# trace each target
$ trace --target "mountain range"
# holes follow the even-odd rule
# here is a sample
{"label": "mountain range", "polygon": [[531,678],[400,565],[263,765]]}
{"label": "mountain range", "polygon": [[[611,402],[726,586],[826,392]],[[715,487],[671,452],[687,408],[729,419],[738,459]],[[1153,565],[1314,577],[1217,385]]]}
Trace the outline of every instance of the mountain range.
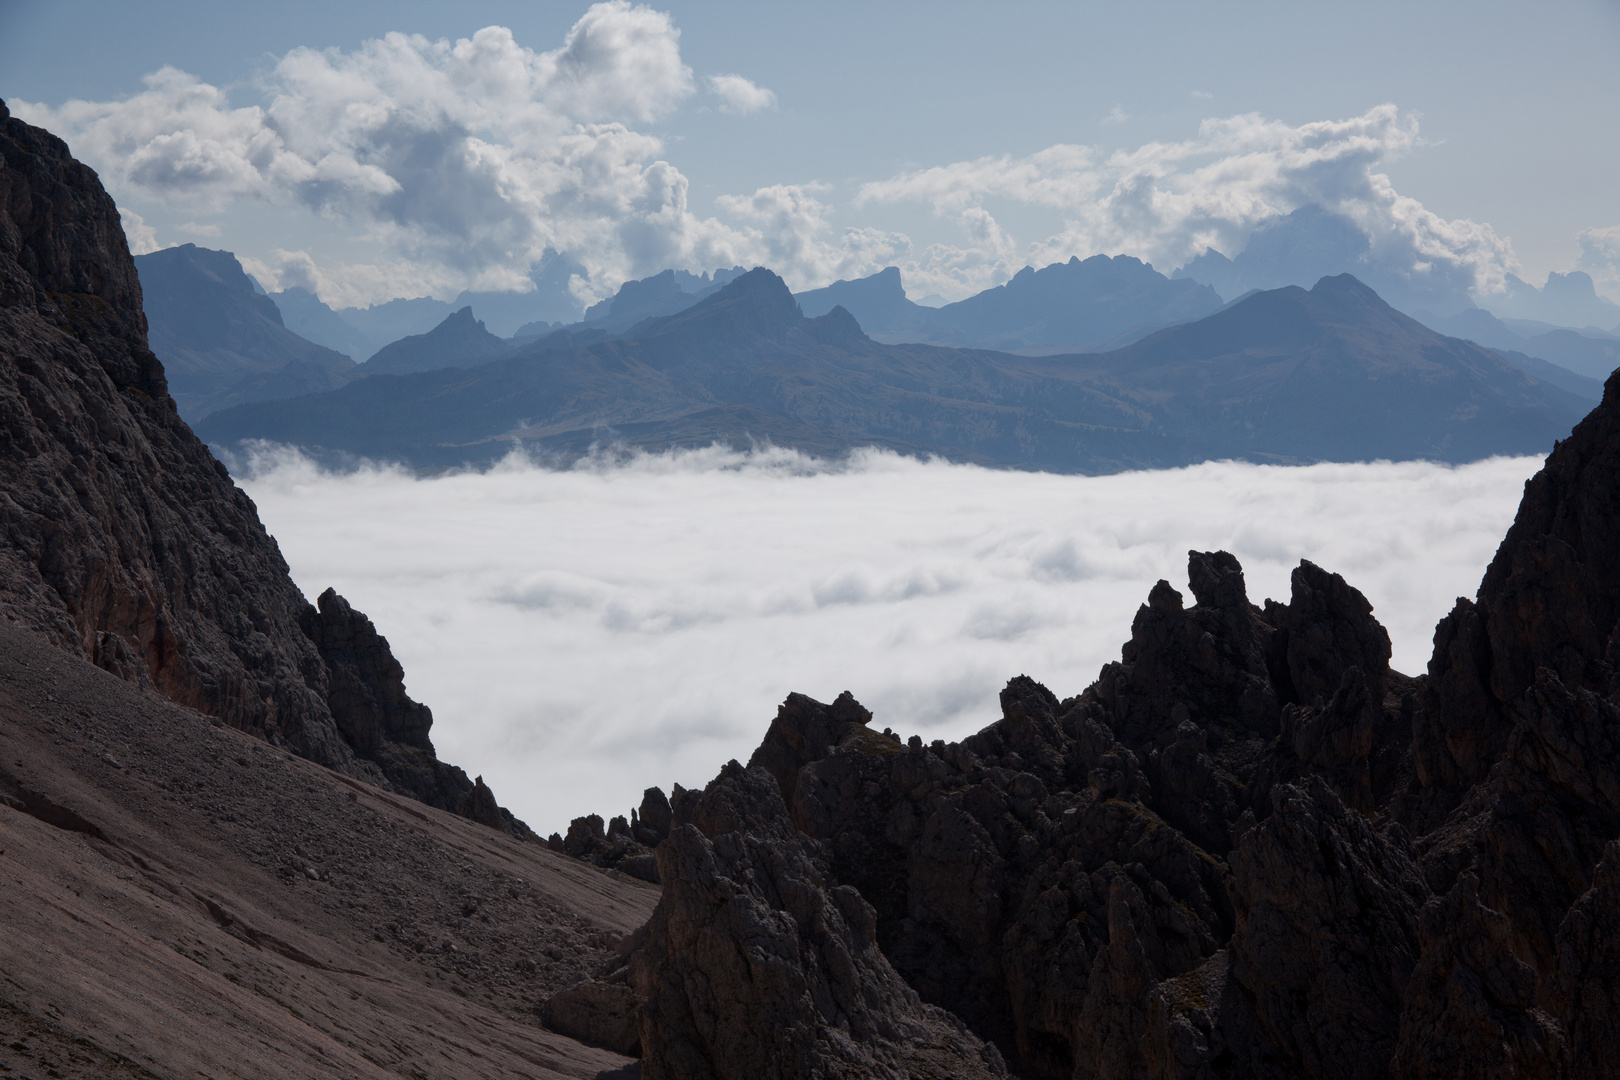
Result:
{"label": "mountain range", "polygon": [[286,329],[276,303],[255,289],[233,254],[185,245],[136,257],[152,349],[163,358],[173,393],[183,415],[193,420],[238,402],[292,397],[342,386],[352,375],[356,364],[347,356],[315,344]]}
{"label": "mountain range", "polygon": [[[429,298],[397,299],[365,309],[334,311],[302,288],[265,296],[231,254],[186,245],[137,260],[150,282],[147,305],[154,345],[174,370],[177,400],[189,420],[243,402],[284,399],[336,388],[366,375],[470,366],[517,352],[564,329],[581,346],[628,333],[641,322],[682,312],[743,273],[741,267],[701,274],[670,270],[622,286],[571,322],[543,318],[513,328],[514,316],[552,302],[551,315],[569,314],[561,295],[577,266],[555,258],[536,270],[535,287],[529,294],[461,294],[461,307]],[[1133,257],[1096,257],[1023,270],[1006,283],[938,309],[911,302],[896,268],[796,295],[802,311],[814,318],[842,306],[880,344],[924,343],[1037,355],[1114,350],[1158,330],[1209,315],[1222,307],[1217,290],[1188,279],[1186,267],[1173,281]],[[1545,382],[1592,402],[1600,396],[1601,381],[1620,361],[1620,335],[1497,316],[1470,304],[1446,315],[1407,307],[1425,326],[1496,349],[1507,361]],[[1356,263],[1359,233],[1344,219],[1307,208],[1259,232],[1232,265],[1271,287],[1308,269]],[[389,353],[381,362],[353,365],[315,342],[336,346],[350,359]],[[474,336],[460,324],[467,309],[482,329]],[[1189,269],[1220,265],[1213,253]],[[481,316],[490,310],[502,315],[493,325]],[[1236,287],[1230,273],[1223,288]]]}
{"label": "mountain range", "polygon": [[[996,720],[959,743],[897,735],[847,692],[829,704],[789,693],[746,765],[732,760],[701,790],[648,791],[630,818],[585,816],[543,844],[481,784],[434,755],[430,711],[405,693],[403,671],[377,627],[330,589],[309,604],[247,498],[181,418],[147,336],[141,287],[113,199],[59,139],[11,117],[0,101],[0,920],[0,1069],[19,1076],[351,1078],[422,1076],[591,1080],[926,1080],[1340,1080],[1460,1077],[1599,1080],[1620,1060],[1620,373],[1532,478],[1477,591],[1440,619],[1425,673],[1392,670],[1390,641],[1367,598],[1340,575],[1302,559],[1282,600],[1251,601],[1239,561],[1224,551],[1188,552],[1187,594],[1161,579],[1146,595],[1119,655],[1082,692],[1065,698],[1025,675],[1007,681]],[[779,278],[755,269],[689,308],[618,336],[552,349],[556,400],[588,413],[604,378],[636,379],[650,401],[721,390],[832,424],[844,385],[881,394],[865,424],[926,429],[930,403],[975,385],[1013,401],[977,406],[981,427],[1063,389],[1042,372],[1127,357],[1057,406],[1197,424],[1196,406],[1227,439],[1298,438],[1306,420],[1329,447],[1370,419],[1347,385],[1429,418],[1417,437],[1464,443],[1505,422],[1539,438],[1551,393],[1489,351],[1423,329],[1348,275],[1262,293],[1103,357],[1025,357],[872,343],[842,308],[806,319]],[[481,377],[479,368],[363,379],[336,393]],[[545,404],[547,379],[509,385]]]}
{"label": "mountain range", "polygon": [[625,334],[558,332],[473,367],[364,379],[333,392],[225,409],[198,424],[201,436],[222,449],[257,438],[297,445],[315,454],[396,459],[423,468],[487,462],[518,446],[540,454],[577,454],[607,442],[646,448],[763,441],[829,455],[867,444],[994,465],[1086,472],[1179,465],[1218,457],[1283,462],[1423,457],[1450,461],[1543,450],[1570,428],[1583,407],[1577,397],[1528,376],[1489,350],[1439,335],[1391,308],[1348,275],[1249,297],[1207,318],[1159,331],[1115,352],[1044,357],[873,341],[842,306],[809,319],[778,276],[756,268],[674,315],[642,321]]}
{"label": "mountain range", "polygon": [[529,289],[497,292],[464,290],[451,302],[426,297],[398,298],[364,307],[331,308],[305,287],[293,287],[269,295],[282,310],[287,326],[304,337],[363,362],[386,345],[404,337],[427,332],[452,313],[470,305],[497,336],[510,337],[521,333],[527,323],[551,327],[579,320],[582,306],[569,289],[572,277],[584,271],[575,261],[548,250],[527,276]]}

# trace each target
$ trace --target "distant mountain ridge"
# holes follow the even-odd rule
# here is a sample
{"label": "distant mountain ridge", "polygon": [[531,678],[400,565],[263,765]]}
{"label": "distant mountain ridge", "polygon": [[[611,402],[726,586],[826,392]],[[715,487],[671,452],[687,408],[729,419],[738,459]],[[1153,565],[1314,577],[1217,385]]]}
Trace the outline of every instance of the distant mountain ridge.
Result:
{"label": "distant mountain ridge", "polygon": [[363,378],[378,374],[402,374],[451,367],[470,367],[508,348],[510,343],[488,331],[483,322],[475,319],[469,305],[456,311],[427,333],[405,337],[381,349],[357,369],[357,376]]}
{"label": "distant mountain ridge", "polygon": [[1325,279],[1309,292],[1296,287],[1256,294],[1205,319],[1166,329],[1111,353],[1039,357],[873,341],[842,307],[808,319],[778,276],[759,267],[677,314],[641,323],[620,337],[555,334],[470,369],[366,378],[334,393],[228,409],[198,425],[203,438],[225,449],[246,438],[302,445],[313,452],[395,459],[424,468],[488,462],[521,445],[542,454],[576,454],[611,441],[647,448],[766,441],[828,455],[866,444],[993,465],[1085,472],[1172,466],[1221,457],[1280,462],[1417,458],[1458,461],[1543,450],[1570,428],[1585,407],[1575,396],[1539,382],[1491,351],[1438,334],[1394,310],[1352,276]]}
{"label": "distant mountain ridge", "polygon": [[846,307],[874,339],[888,343],[924,343],[1035,354],[1092,351],[1121,346],[1163,327],[1210,315],[1224,304],[1215,290],[1195,282],[1171,280],[1134,256],[1096,256],[1083,260],[1076,257],[1038,269],[1027,266],[1007,282],[948,305],[930,309],[906,298],[897,267],[889,267],[875,275],[797,294],[807,316],[821,315],[836,306]]}
{"label": "distant mountain ridge", "polygon": [[246,401],[291,397],[336,388],[351,376],[355,363],[347,356],[304,339],[284,326],[278,306],[258,291],[233,254],[188,244],[136,257],[152,349],[165,364],[171,390],[182,415],[192,421],[220,408]]}

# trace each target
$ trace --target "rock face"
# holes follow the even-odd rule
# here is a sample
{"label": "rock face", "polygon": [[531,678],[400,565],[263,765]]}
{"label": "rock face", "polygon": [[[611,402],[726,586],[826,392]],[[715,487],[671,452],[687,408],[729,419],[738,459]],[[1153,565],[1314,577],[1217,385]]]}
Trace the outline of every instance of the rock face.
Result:
{"label": "rock face", "polygon": [[[1620,623],[1620,374],[1597,409],[1548,457],[1478,592],[1439,624],[1429,673],[1413,679],[1389,668],[1390,642],[1364,597],[1341,577],[1305,561],[1293,572],[1289,602],[1250,603],[1239,562],[1226,552],[1189,552],[1190,604],[1164,580],[1153,588],[1120,655],[1082,695],[1062,700],[1026,676],[1006,684],[1000,720],[960,743],[901,741],[847,693],[829,705],[791,694],[746,769],[733,762],[702,793],[677,791],[667,839],[651,830],[663,896],[651,922],[580,996],[637,1004],[645,1076],[867,1075],[878,1066],[916,1076],[914,1023],[937,1026],[942,1009],[1027,1078],[1600,1077],[1620,1071]],[[949,1036],[964,1060],[941,1073],[995,1068],[963,1035]]]}
{"label": "rock face", "polygon": [[773,777],[761,768],[745,770],[733,761],[677,821],[669,839],[657,849],[663,893],[644,948],[632,962],[630,977],[644,996],[640,1034],[644,1056],[643,1075],[653,1080],[855,1077],[1005,1077],[999,1054],[944,1010],[924,1004],[878,949],[876,913],[855,888],[829,882],[821,847],[792,826]]}
{"label": "rock face", "polygon": [[399,666],[369,621],[330,591],[315,610],[289,578],[286,565],[251,504],[177,414],[162,366],[147,346],[141,289],[114,206],[92,171],[73,159],[60,139],[13,118],[0,106],[0,609],[8,620],[47,633],[59,646],[133,682],[332,768],[511,829],[525,831],[460,771],[436,761],[427,733],[431,714],[405,695]]}

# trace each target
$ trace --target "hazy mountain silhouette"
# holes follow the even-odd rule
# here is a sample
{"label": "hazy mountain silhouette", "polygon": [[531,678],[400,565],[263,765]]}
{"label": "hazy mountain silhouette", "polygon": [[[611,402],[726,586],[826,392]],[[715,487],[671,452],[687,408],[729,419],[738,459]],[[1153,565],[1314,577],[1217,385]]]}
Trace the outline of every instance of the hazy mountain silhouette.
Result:
{"label": "hazy mountain silhouette", "polygon": [[532,323],[518,328],[515,338],[536,337],[561,329],[575,334],[597,331],[620,334],[646,319],[674,314],[694,304],[745,272],[739,265],[729,270],[719,269],[712,273],[693,274],[683,270],[667,270],[643,279],[625,282],[615,295],[593,305],[585,311],[582,319],[561,327],[545,323]]}
{"label": "hazy mountain silhouette", "polygon": [[889,340],[921,330],[937,310],[924,307],[908,299],[903,286],[899,269],[892,266],[865,278],[837,281],[828,286],[795,294],[803,312],[808,317],[819,317],[840,306],[854,316],[866,332],[879,340]]}
{"label": "hazy mountain silhouette", "polygon": [[152,350],[164,362],[171,392],[183,417],[191,421],[219,408],[242,402],[292,397],[342,386],[355,367],[350,357],[307,340],[285,327],[275,302],[258,292],[233,253],[185,245],[135,257]]}
{"label": "hazy mountain silhouette", "polygon": [[473,366],[508,348],[510,343],[488,331],[483,322],[476,320],[470,305],[454,312],[428,333],[405,337],[382,348],[356,371],[358,378],[383,374],[401,374],[453,367],[463,368]]}
{"label": "hazy mountain silhouette", "polygon": [[293,287],[270,295],[280,312],[284,326],[306,339],[349,356],[361,363],[378,350],[381,344],[346,320],[306,288]]}
{"label": "hazy mountain silhouette", "polygon": [[301,444],[317,454],[364,455],[435,467],[489,461],[520,444],[542,453],[573,454],[610,441],[651,448],[765,440],[825,454],[867,444],[998,465],[1087,472],[1167,466],[1223,457],[1280,462],[1414,457],[1463,462],[1498,453],[1539,452],[1567,431],[1585,407],[1572,395],[1535,380],[1488,349],[1440,335],[1390,308],[1370,289],[1348,276],[1255,295],[1208,318],[1162,331],[1112,353],[1038,357],[872,341],[843,308],[806,319],[778,276],[757,268],[682,312],[640,324],[629,334],[582,343],[569,334],[556,335],[474,368],[366,378],[333,393],[239,407],[208,418],[197,430],[225,449],[245,438]]}
{"label": "hazy mountain silhouette", "polygon": [[1620,364],[1620,340],[1606,335],[1596,336],[1562,328],[1552,328],[1543,323],[1515,320],[1512,325],[1481,308],[1473,308],[1447,318],[1428,316],[1421,321],[1439,332],[1467,339],[1497,350],[1516,364],[1537,377],[1593,400],[1600,398],[1602,383]]}
{"label": "hazy mountain silhouette", "polygon": [[1232,258],[1210,248],[1170,276],[1209,284],[1229,300],[1253,289],[1268,290],[1290,285],[1308,286],[1326,276],[1350,273],[1376,290],[1390,305],[1413,316],[1451,315],[1475,306],[1469,294],[1473,279],[1463,271],[1435,262],[1424,275],[1381,261],[1372,250],[1366,234],[1352,220],[1315,204],[1308,204],[1257,229],[1249,238],[1244,249]]}
{"label": "hazy mountain silhouette", "polygon": [[333,309],[305,288],[295,287],[270,295],[281,308],[285,324],[310,340],[344,352],[364,362],[387,345],[404,338],[428,332],[452,312],[469,306],[496,336],[512,336],[522,325],[536,322],[545,327],[578,320],[582,307],[569,290],[571,276],[585,272],[577,262],[548,249],[528,275],[533,287],[527,291],[479,292],[463,290],[452,303],[428,297],[400,298],[362,308]]}
{"label": "hazy mountain silhouette", "polygon": [[582,305],[569,289],[572,276],[586,274],[584,267],[569,257],[547,249],[527,275],[534,288],[526,291],[462,291],[450,305],[456,309],[471,305],[476,317],[485,323],[490,332],[500,337],[512,337],[524,325],[536,322],[569,324],[581,317]]}
{"label": "hazy mountain silhouette", "polygon": [[1162,327],[1200,318],[1219,310],[1223,303],[1215,290],[1187,281],[1173,281],[1140,260],[1124,255],[1110,257],[1099,255],[1081,261],[1078,257],[1037,270],[1026,267],[1004,284],[935,310],[929,320],[929,342],[1008,350],[1083,351],[1122,344]]}
{"label": "hazy mountain silhouette", "polygon": [[[456,309],[453,304],[430,297],[398,298],[363,308],[327,309],[364,336],[369,348],[359,360],[368,359],[384,346],[408,336],[424,333],[430,330]],[[274,300],[282,294],[272,294]]]}
{"label": "hazy mountain silhouette", "polygon": [[1596,294],[1594,281],[1587,273],[1578,270],[1565,274],[1550,272],[1544,286],[1538,289],[1512,274],[1507,276],[1505,294],[1483,298],[1483,303],[1500,317],[1539,321],[1558,327],[1599,330],[1612,327],[1614,332],[1620,333],[1620,305]]}
{"label": "hazy mountain silhouette", "polygon": [[1128,343],[1162,327],[1208,315],[1221,307],[1222,301],[1214,290],[1190,281],[1172,281],[1132,256],[1098,256],[1083,260],[1075,258],[1038,269],[1026,267],[1006,283],[940,308],[923,307],[906,298],[897,268],[891,267],[867,278],[843,282],[797,295],[807,315],[815,316],[843,305],[875,339],[889,343],[916,342],[1039,354],[1098,350]]}

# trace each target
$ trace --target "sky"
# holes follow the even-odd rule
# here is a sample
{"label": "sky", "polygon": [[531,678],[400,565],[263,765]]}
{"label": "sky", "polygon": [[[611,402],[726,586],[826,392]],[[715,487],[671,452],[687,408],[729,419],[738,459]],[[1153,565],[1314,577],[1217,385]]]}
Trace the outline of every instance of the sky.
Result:
{"label": "sky", "polygon": [[1010,677],[1028,673],[1064,698],[1081,692],[1128,639],[1133,614],[1161,576],[1185,595],[1187,551],[1226,548],[1243,561],[1251,600],[1288,597],[1290,571],[1306,556],[1363,591],[1392,637],[1394,668],[1414,675],[1426,669],[1435,625],[1459,595],[1473,596],[1539,458],[1503,458],[1456,468],[1420,462],[1271,467],[1217,462],[1179,470],[1091,477],[1000,471],[865,451],[833,464],[776,449],[748,455],[722,450],[587,460],[572,469],[546,469],[514,459],[491,471],[423,479],[394,468],[325,473],[292,451],[269,448],[234,467],[308,597],[332,586],[373,619],[403,665],[408,693],[433,708],[438,755],[484,777],[501,801],[540,832],[565,831],[572,816],[628,814],[648,785],[702,787],[729,758],[746,761],[789,691],[829,701],[846,689],[903,737],[959,739],[998,719],[997,695]]}
{"label": "sky", "polygon": [[1035,264],[1076,255],[1133,253],[1168,271],[1210,245],[1234,255],[1252,229],[1313,200],[1352,217],[1394,261],[1459,266],[1485,297],[1512,273],[1539,285],[1549,271],[1588,270],[1603,293],[1620,300],[1620,64],[1620,5],[1613,0],[1518,3],[819,4],[285,3],[267,5],[0,0],[0,93],[16,114],[56,131],[104,176],[137,251],[186,241],[233,250],[271,288],[305,285],[335,305],[516,287],[547,248],[565,250],[585,268],[571,286],[582,303],[662,268],[768,264],[801,289],[899,264],[911,295],[957,299]]}

